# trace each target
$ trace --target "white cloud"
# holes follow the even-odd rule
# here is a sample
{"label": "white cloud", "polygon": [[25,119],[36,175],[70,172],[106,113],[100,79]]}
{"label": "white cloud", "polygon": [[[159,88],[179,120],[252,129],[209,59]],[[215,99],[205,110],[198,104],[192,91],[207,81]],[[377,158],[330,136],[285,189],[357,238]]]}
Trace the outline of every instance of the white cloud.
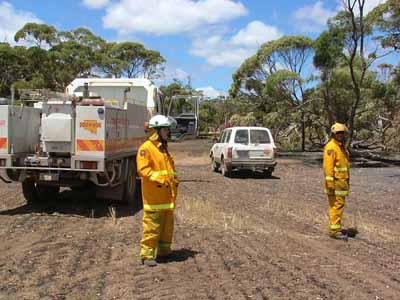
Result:
{"label": "white cloud", "polygon": [[154,34],[172,34],[193,31],[206,25],[215,24],[248,14],[247,10],[241,2],[230,0],[204,0],[200,1],[188,0],[149,0],[145,1],[139,0],[122,0],[117,3],[108,6],[106,15],[103,19],[103,24],[105,28],[114,29],[121,33],[125,33],[142,32]]}
{"label": "white cloud", "polygon": [[307,32],[319,32],[326,24],[328,19],[336,15],[337,11],[335,10],[330,10],[323,7],[323,2],[318,0],[315,4],[307,6],[302,7],[295,11],[294,16],[297,23],[302,31]]}
{"label": "white cloud", "polygon": [[365,1],[364,10],[364,15],[365,15],[371,11],[372,9],[378,5],[383,3],[387,1],[385,0],[367,0]]}
{"label": "white cloud", "polygon": [[267,25],[259,21],[253,21],[232,37],[226,37],[222,35],[212,35],[206,38],[200,36],[194,40],[190,52],[192,55],[204,58],[206,59],[208,64],[212,66],[221,66],[236,67],[242,63],[247,58],[255,53],[260,45],[264,43],[281,37],[282,35],[277,28]]}
{"label": "white cloud", "polygon": [[167,66],[167,67],[163,75],[164,75],[161,79],[164,81],[170,81],[176,79],[182,81],[187,81],[189,76],[189,73],[179,68],[177,68],[173,69],[173,68]]}
{"label": "white cloud", "polygon": [[176,79],[184,83],[187,83],[189,77],[189,73],[179,68],[177,68],[167,64],[165,69],[160,78],[154,80],[155,82],[158,86],[170,84],[172,81]]}
{"label": "white cloud", "polygon": [[262,22],[258,21],[253,21],[247,25],[244,29],[240,30],[236,35],[231,38],[232,43],[236,45],[258,46],[266,41],[275,39],[280,38],[281,34],[277,28],[272,26],[267,25]]}
{"label": "white cloud", "polygon": [[85,6],[91,9],[100,9],[105,7],[111,2],[108,0],[83,0],[82,2],[84,6]]}
{"label": "white cloud", "polygon": [[42,21],[34,16],[32,13],[24,11],[15,10],[13,6],[8,2],[4,1],[0,3],[0,42],[7,42],[11,44],[15,44],[14,40],[14,36],[16,32],[22,28],[25,24],[29,22],[42,23]]}
{"label": "white cloud", "polygon": [[210,86],[206,86],[208,87],[204,87],[196,88],[197,91],[202,91],[204,96],[211,99],[214,99],[220,96],[222,96],[226,97],[227,95],[227,93],[222,91],[216,90],[214,87]]}

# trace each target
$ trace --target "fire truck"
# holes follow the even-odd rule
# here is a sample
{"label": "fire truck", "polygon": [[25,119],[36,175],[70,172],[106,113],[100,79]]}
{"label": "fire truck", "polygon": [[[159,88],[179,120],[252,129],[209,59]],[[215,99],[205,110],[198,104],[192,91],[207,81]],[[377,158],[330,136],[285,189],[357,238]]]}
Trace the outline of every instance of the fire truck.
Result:
{"label": "fire truck", "polygon": [[159,93],[157,88],[149,79],[114,79],[78,78],[73,81],[62,95],[44,91],[30,91],[30,97],[22,97],[17,106],[12,92],[11,104],[6,101],[0,102],[0,179],[7,183],[20,182],[24,196],[28,203],[36,203],[48,199],[57,198],[61,187],[67,187],[74,189],[93,189],[97,197],[136,204],[139,199],[139,181],[136,170],[136,156],[138,147],[146,139],[145,124],[152,115],[156,113]]}

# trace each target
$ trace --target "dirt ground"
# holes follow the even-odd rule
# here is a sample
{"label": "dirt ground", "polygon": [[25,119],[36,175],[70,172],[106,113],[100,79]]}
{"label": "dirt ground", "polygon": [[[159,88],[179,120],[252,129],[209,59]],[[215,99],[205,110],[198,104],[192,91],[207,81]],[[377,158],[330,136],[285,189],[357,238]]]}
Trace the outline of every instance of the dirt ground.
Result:
{"label": "dirt ground", "polygon": [[0,183],[0,300],[46,299],[143,299],[316,299],[355,299],[359,300],[400,299],[400,167],[351,169],[351,193],[345,206],[344,225],[348,228],[357,228],[359,235],[347,242],[333,240],[327,237],[327,201],[322,193],[322,176],[319,164],[308,161],[280,158],[273,178],[266,178],[252,173],[240,173],[231,178],[224,178],[220,173],[212,173],[207,155],[211,144],[207,139],[171,144],[170,148],[176,159],[177,169],[181,182],[177,203],[174,242],[174,260],[151,268],[140,265],[138,258],[142,213],[131,206],[116,206],[117,220],[110,217],[108,202],[91,200],[84,193],[77,195],[67,190],[62,193],[59,201],[40,209],[26,205],[19,185]]}

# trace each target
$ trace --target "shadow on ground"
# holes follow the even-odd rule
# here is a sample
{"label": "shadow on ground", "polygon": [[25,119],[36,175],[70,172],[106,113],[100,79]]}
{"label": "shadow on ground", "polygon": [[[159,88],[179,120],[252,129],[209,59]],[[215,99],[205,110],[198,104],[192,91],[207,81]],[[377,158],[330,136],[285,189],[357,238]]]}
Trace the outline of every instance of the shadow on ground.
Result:
{"label": "shadow on ground", "polygon": [[181,249],[172,251],[172,253],[166,257],[158,257],[157,260],[158,263],[181,262],[185,261],[190,258],[194,258],[199,252],[191,250],[192,249],[183,248]]}
{"label": "shadow on ground", "polygon": [[281,178],[273,175],[269,176],[268,176],[261,172],[246,170],[241,170],[239,171],[235,171],[231,174],[230,178],[235,179],[268,179],[270,180],[275,179],[279,179]]}
{"label": "shadow on ground", "polygon": [[356,238],[357,234],[359,234],[359,231],[355,228],[348,228],[346,229],[342,229],[341,232],[345,235],[346,235],[351,238]]}
{"label": "shadow on ground", "polygon": [[8,210],[2,211],[1,210],[0,215],[19,215],[35,213],[53,214],[54,213],[70,215],[76,215],[89,218],[100,218],[114,215],[116,218],[123,217],[132,216],[139,212],[142,208],[142,203],[138,201],[128,204],[102,199],[97,199],[91,191],[77,191],[65,190],[60,193],[57,199],[47,199],[34,204],[26,204],[22,206]]}

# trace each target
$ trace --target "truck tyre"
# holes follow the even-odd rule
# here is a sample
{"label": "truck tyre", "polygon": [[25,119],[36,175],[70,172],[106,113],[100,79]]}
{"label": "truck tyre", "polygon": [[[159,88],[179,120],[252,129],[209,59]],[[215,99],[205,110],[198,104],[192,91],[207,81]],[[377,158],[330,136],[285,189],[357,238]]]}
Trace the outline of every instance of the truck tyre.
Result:
{"label": "truck tyre", "polygon": [[225,160],[222,157],[221,160],[221,174],[226,177],[230,177],[232,172],[232,168],[226,164]]}
{"label": "truck tyre", "polygon": [[135,158],[132,158],[128,160],[128,166],[126,182],[124,184],[124,191],[123,202],[128,204],[132,204],[136,207],[139,206],[139,202],[141,201],[141,198],[139,194],[140,190],[139,186],[141,181],[137,179],[137,174]]}
{"label": "truck tyre", "polygon": [[218,164],[212,156],[211,158],[211,168],[213,172],[218,172],[219,168],[219,165]]}
{"label": "truck tyre", "polygon": [[45,202],[50,202],[55,201],[58,199],[59,195],[60,187],[56,186],[48,186],[37,184],[36,187],[37,195],[39,200]]}
{"label": "truck tyre", "polygon": [[263,169],[263,174],[265,178],[268,178],[272,176],[272,174],[273,170],[271,169],[265,169],[264,171]]}
{"label": "truck tyre", "polygon": [[33,181],[26,181],[22,182],[22,190],[24,197],[27,201],[27,204],[30,205],[34,205],[38,203],[38,197],[35,184]]}

